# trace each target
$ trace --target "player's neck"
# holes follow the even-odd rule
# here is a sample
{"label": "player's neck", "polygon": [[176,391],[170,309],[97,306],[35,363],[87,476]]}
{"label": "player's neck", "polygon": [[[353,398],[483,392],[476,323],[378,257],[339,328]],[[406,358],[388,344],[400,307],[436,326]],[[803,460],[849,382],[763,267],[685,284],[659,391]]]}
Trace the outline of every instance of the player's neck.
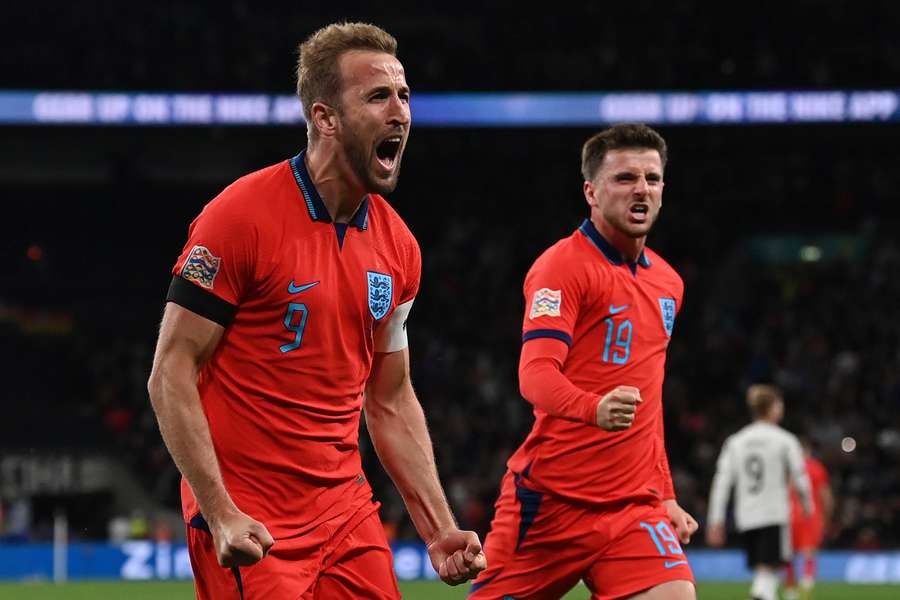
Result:
{"label": "player's neck", "polygon": [[645,248],[646,236],[635,238],[626,235],[599,217],[592,215],[591,220],[595,227],[608,242],[621,254],[624,259],[630,263],[636,262]]}
{"label": "player's neck", "polygon": [[355,214],[366,195],[366,191],[360,186],[355,183],[357,179],[341,153],[329,151],[323,148],[321,142],[313,147],[309,147],[305,155],[305,164],[312,180],[321,198],[333,221],[337,223],[348,223]]}

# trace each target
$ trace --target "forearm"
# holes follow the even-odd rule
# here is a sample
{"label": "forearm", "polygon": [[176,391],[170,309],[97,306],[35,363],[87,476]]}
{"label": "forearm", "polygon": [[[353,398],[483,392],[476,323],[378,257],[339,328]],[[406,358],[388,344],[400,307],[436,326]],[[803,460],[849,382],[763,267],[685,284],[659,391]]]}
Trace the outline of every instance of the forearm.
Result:
{"label": "forearm", "polygon": [[834,498],[830,488],[826,486],[820,489],[820,501],[822,509],[822,513],[826,522],[830,521],[833,514],[834,504]]}
{"label": "forearm", "polygon": [[536,407],[553,416],[594,425],[597,419],[596,412],[600,397],[596,394],[583,390],[571,382],[562,372],[563,360],[567,350],[560,341],[551,339],[533,339],[524,344],[520,360],[519,371],[520,394]]}
{"label": "forearm", "polygon": [[456,525],[438,477],[431,442],[422,408],[409,384],[394,392],[401,396],[394,402],[367,403],[365,414],[368,431],[381,462],[401,494],[414,524],[422,539],[428,542],[438,530]]}
{"label": "forearm", "polygon": [[710,526],[721,525],[724,523],[728,492],[730,491],[730,483],[722,473],[717,473],[713,480],[709,503],[707,521]]}
{"label": "forearm", "polygon": [[187,480],[205,518],[211,520],[221,513],[237,509],[225,488],[212,441],[207,420],[197,391],[195,374],[162,367],[154,370],[149,383],[150,398],[159,424],[162,437],[176,465]]}

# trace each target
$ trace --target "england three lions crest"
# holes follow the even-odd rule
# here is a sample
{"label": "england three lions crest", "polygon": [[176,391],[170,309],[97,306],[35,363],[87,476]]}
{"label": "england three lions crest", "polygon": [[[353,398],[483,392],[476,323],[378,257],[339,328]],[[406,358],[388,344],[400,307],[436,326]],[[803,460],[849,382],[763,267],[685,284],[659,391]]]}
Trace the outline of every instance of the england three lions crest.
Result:
{"label": "england three lions crest", "polygon": [[392,277],[388,275],[376,272],[367,271],[368,289],[368,305],[371,313],[375,320],[378,320],[385,316],[390,308],[392,301]]}
{"label": "england three lions crest", "polygon": [[674,298],[660,298],[658,299],[661,311],[662,321],[668,336],[671,337],[673,330],[676,312],[676,304]]}

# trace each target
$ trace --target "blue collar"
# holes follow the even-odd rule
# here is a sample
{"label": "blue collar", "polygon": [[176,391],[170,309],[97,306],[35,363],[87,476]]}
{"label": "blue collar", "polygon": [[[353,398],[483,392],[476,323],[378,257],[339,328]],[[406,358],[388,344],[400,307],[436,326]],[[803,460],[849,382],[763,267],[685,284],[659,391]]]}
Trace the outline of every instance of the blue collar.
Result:
{"label": "blue collar", "polygon": [[[304,157],[307,150],[303,150],[289,161],[297,184],[302,194],[311,219],[315,221],[330,223],[332,219],[325,206],[315,186],[305,165]],[[368,194],[363,200],[352,218],[348,224],[353,226],[360,230],[366,230],[368,226],[368,213],[369,199]]]}
{"label": "blue collar", "polygon": [[[607,259],[613,265],[619,265],[626,264],[634,270],[635,263],[627,263],[621,253],[608,241],[603,236],[596,228],[590,219],[585,219],[579,229],[598,249]],[[642,249],[642,251],[635,264],[647,268],[651,267],[651,263]]]}

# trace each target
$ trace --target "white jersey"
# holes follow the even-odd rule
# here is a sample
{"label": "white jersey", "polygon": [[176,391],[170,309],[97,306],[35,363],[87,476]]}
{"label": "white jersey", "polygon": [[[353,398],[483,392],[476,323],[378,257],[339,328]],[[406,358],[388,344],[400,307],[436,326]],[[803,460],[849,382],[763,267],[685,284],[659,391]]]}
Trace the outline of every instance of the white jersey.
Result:
{"label": "white jersey", "polygon": [[796,436],[776,425],[763,421],[756,421],[729,437],[725,442],[718,459],[716,473],[713,480],[709,508],[708,521],[711,526],[724,524],[726,507],[732,486],[736,488],[734,509],[737,529],[741,532],[773,525],[788,525],[790,509],[788,480],[793,482],[808,513],[811,512],[810,484],[805,468],[800,444]]}

